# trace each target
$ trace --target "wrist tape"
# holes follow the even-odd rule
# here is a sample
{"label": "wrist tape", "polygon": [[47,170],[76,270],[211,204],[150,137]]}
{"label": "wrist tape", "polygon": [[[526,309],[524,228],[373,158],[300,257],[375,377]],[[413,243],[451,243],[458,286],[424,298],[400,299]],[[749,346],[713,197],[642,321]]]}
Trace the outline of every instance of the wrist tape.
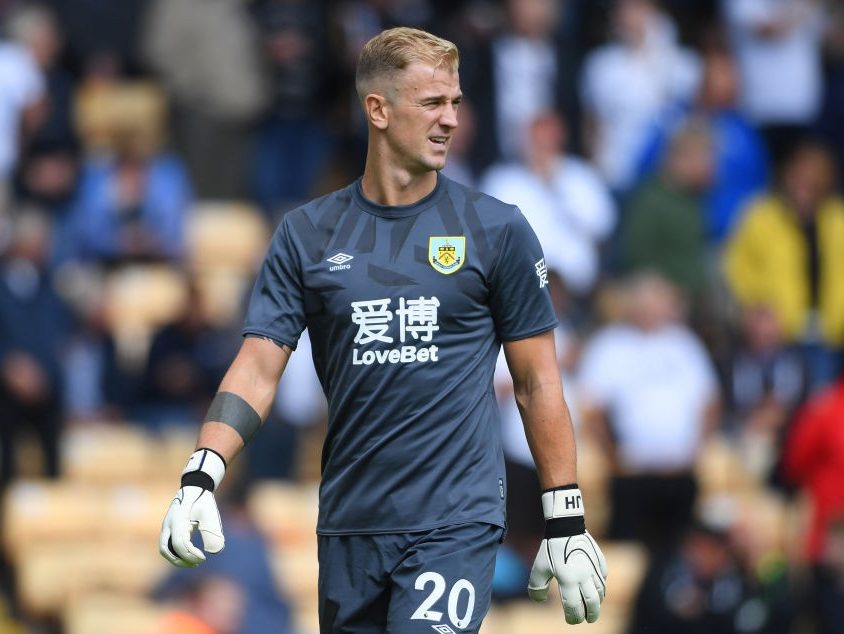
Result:
{"label": "wrist tape", "polygon": [[545,539],[574,536],[585,533],[584,507],[581,492],[575,483],[563,486],[544,491],[541,498],[544,516],[546,521]]}
{"label": "wrist tape", "polygon": [[225,461],[220,454],[209,448],[200,448],[191,455],[182,473],[181,486],[196,486],[213,492],[219,485],[225,475],[226,465]]}

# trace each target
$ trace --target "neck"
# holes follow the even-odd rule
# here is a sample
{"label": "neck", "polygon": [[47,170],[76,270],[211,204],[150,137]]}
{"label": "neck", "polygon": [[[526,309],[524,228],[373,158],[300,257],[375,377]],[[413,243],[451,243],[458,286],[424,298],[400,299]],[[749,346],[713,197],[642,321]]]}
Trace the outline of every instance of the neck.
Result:
{"label": "neck", "polygon": [[364,196],[368,199],[378,204],[392,206],[410,205],[420,200],[429,194],[435,189],[437,181],[437,172],[432,170],[416,174],[412,173],[391,161],[387,161],[377,152],[371,150],[368,154],[361,185]]}

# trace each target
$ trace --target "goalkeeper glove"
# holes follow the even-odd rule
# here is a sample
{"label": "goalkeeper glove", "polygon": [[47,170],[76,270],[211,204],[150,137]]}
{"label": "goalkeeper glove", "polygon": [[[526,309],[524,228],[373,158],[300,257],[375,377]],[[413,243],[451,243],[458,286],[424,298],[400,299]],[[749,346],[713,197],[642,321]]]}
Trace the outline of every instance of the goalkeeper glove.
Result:
{"label": "goalkeeper glove", "polygon": [[159,550],[163,557],[173,564],[180,567],[195,567],[207,559],[202,551],[192,544],[190,537],[193,530],[198,528],[202,537],[204,551],[216,554],[223,549],[225,543],[220,516],[213,492],[223,479],[226,467],[225,462],[221,456],[213,450],[202,448],[192,454],[182,474],[181,487],[172,501],[163,521],[160,537]]}
{"label": "goalkeeper glove", "polygon": [[556,577],[567,623],[576,624],[586,619],[590,623],[597,620],[606,591],[607,564],[603,554],[594,539],[585,529],[583,502],[580,491],[574,484],[549,490],[542,493],[542,503],[546,524],[545,537],[542,541],[529,578],[528,593],[533,601],[544,601],[547,597],[551,579]]}

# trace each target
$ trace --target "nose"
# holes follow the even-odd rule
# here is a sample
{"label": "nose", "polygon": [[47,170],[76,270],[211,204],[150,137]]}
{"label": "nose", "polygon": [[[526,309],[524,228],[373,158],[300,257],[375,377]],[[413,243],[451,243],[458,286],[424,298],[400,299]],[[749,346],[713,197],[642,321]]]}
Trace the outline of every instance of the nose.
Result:
{"label": "nose", "polygon": [[454,104],[447,103],[443,109],[440,119],[440,124],[444,127],[453,129],[458,126],[457,109]]}

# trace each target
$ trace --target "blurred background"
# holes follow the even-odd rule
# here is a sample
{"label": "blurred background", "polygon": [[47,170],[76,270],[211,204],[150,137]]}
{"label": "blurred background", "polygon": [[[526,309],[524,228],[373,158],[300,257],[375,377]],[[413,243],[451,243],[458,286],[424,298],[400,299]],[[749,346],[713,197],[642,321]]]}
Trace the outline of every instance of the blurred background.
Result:
{"label": "blurred background", "polygon": [[[281,383],[276,407],[260,436],[234,464],[220,493],[228,548],[196,571],[173,571],[156,552],[160,522],[215,388],[238,347],[244,300],[275,225],[289,208],[352,181],[362,170],[367,132],[353,90],[354,65],[362,44],[386,26],[419,25],[458,43],[465,99],[446,174],[522,208],[543,243],[557,311],[559,362],[579,441],[579,473],[591,527],[610,561],[609,592],[598,624],[577,626],[588,633],[844,633],[844,382],[839,380],[844,329],[844,206],[839,187],[844,166],[844,5],[834,0],[86,0],[0,0],[0,549],[0,633],[87,634],[317,633],[315,521],[324,407],[305,336]],[[552,633],[565,626],[559,604],[529,605],[523,588],[543,527],[536,480],[504,363],[497,373],[509,483],[509,534],[496,568],[494,605],[483,631],[492,634]]]}

